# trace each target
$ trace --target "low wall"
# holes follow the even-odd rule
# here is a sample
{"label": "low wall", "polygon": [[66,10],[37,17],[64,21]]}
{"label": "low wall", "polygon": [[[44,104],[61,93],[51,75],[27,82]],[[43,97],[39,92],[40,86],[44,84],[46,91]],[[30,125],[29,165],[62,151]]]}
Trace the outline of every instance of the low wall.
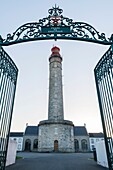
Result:
{"label": "low wall", "polygon": [[102,165],[100,166],[107,167],[108,169],[108,164],[106,152],[104,139],[103,141],[102,139],[100,142],[99,140],[96,144],[96,148],[97,160],[97,164]]}
{"label": "low wall", "polygon": [[17,146],[17,142],[13,140],[9,139],[8,149],[7,154],[6,162],[6,166],[10,165],[15,163],[16,155]]}

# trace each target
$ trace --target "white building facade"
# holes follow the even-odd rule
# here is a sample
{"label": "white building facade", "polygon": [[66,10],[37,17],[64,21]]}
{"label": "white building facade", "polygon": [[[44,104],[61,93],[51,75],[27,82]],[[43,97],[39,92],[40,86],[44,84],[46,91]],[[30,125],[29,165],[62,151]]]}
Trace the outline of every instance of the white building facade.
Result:
{"label": "white building facade", "polygon": [[93,151],[94,148],[96,148],[96,143],[100,141],[104,140],[104,134],[102,133],[89,133],[89,139],[90,147],[90,151]]}
{"label": "white building facade", "polygon": [[23,149],[23,132],[12,132],[11,131],[10,136],[9,138],[12,140],[16,141],[17,143],[17,149],[15,150],[20,151],[24,150]]}

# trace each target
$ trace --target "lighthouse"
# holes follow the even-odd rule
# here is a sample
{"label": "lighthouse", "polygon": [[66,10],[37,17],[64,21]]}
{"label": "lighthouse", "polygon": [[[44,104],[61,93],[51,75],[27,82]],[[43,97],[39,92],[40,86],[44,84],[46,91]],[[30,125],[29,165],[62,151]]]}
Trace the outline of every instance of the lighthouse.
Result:
{"label": "lighthouse", "polygon": [[60,49],[58,47],[54,47],[51,49],[52,53],[49,59],[49,97],[48,114],[48,120],[54,121],[56,121],[54,122],[59,121],[64,119],[63,100],[63,96],[62,83],[62,58],[60,54]]}
{"label": "lighthouse", "polygon": [[41,152],[74,152],[74,127],[73,122],[68,120],[64,120],[64,116],[63,99],[62,77],[62,58],[60,54],[60,48],[55,46],[51,50],[51,54],[49,58],[49,85],[48,104],[48,120],[44,120],[39,122],[38,146],[38,151]]}

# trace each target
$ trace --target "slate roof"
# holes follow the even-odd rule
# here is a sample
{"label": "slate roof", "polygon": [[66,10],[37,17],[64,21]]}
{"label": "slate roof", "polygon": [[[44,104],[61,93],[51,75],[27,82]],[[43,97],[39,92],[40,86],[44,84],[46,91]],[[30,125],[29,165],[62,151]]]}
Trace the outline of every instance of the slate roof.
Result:
{"label": "slate roof", "polygon": [[85,126],[74,126],[74,135],[77,136],[88,136],[87,130]]}
{"label": "slate roof", "polygon": [[27,126],[25,132],[26,133],[24,135],[28,136],[27,135],[29,136],[38,135],[38,126]]}
{"label": "slate roof", "polygon": [[10,137],[23,137],[23,132],[10,132]]}
{"label": "slate roof", "polygon": [[89,133],[89,137],[93,137],[98,138],[102,137],[103,139],[104,135],[104,134],[100,132],[101,133]]}

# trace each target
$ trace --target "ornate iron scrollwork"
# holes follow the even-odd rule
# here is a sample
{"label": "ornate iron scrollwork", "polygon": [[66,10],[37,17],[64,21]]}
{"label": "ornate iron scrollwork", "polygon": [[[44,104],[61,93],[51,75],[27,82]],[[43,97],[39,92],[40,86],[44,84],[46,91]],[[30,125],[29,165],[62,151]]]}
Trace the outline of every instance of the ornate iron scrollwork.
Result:
{"label": "ornate iron scrollwork", "polygon": [[1,46],[0,51],[0,69],[2,74],[6,74],[9,79],[13,82],[15,83],[13,84],[15,84],[17,80],[18,70],[15,64],[12,60],[4,50]]}
{"label": "ornate iron scrollwork", "polygon": [[112,62],[113,64],[113,55],[112,48],[111,46],[108,50],[103,56],[100,60],[95,68],[96,76],[96,78],[99,84],[105,77],[106,77],[106,75],[110,74],[110,69],[111,71],[113,67]]}
{"label": "ornate iron scrollwork", "polygon": [[54,40],[61,39],[65,39],[78,40],[85,41],[102,44],[107,45],[111,45],[113,40],[112,35],[110,38],[106,38],[105,33],[99,33],[95,28],[88,24],[83,22],[75,22],[71,19],[63,16],[62,14],[63,12],[64,11],[55,5],[56,6],[48,10],[49,16],[45,18],[39,19],[39,22],[37,22],[27,23],[21,26],[12,34],[7,34],[7,38],[5,39],[3,39],[0,35],[0,45],[4,46],[19,43],[29,41],[39,40],[54,39]]}

